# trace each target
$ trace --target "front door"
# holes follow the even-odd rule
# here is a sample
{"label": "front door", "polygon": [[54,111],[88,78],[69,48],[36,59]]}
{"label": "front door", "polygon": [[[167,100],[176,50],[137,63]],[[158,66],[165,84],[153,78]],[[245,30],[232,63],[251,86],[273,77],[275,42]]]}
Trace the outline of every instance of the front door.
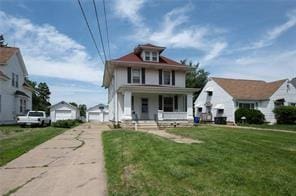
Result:
{"label": "front door", "polygon": [[149,112],[148,108],[149,110],[148,103],[148,98],[142,98],[141,101],[141,119],[145,120],[149,119]]}

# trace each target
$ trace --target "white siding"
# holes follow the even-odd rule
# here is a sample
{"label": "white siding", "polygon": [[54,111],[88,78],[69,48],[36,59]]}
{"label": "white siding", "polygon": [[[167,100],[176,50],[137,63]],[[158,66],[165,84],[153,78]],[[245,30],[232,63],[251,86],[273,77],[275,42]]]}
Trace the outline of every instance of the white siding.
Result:
{"label": "white siding", "polygon": [[[202,110],[203,114],[206,110],[205,104],[209,100],[212,104],[212,109],[211,111],[214,118],[217,114],[216,115],[217,110],[213,108],[218,104],[223,104],[224,106],[224,111],[223,116],[227,116],[227,121],[232,122],[234,122],[234,118],[235,104],[232,97],[214,81],[210,80],[203,89],[198,97],[195,101],[194,103],[195,111],[197,111],[197,105],[202,105]],[[213,91],[213,94],[210,98],[207,94],[206,89],[207,89],[212,87]]]}
{"label": "white siding", "polygon": [[80,116],[79,111],[78,109],[74,109],[74,108],[69,106],[68,104],[63,104],[61,103],[55,106],[50,109],[50,117],[52,122],[57,122],[55,121],[59,119],[56,119],[57,111],[71,111],[71,114],[68,119],[73,119],[71,120],[78,119],[79,119]]}
{"label": "white siding", "polygon": [[[0,94],[2,98],[1,102],[0,123],[1,124],[12,123],[16,123],[16,116],[20,114],[19,111],[19,99],[16,98],[15,94],[16,90],[19,90],[25,93],[29,96],[29,98],[25,98],[27,103],[26,107],[27,111],[32,109],[32,92],[28,90],[23,87],[23,82],[24,84],[26,74],[23,69],[22,67],[22,63],[18,57],[17,55],[13,55],[9,60],[7,65],[1,65],[0,68],[1,71],[11,79],[5,81],[1,80],[0,81]],[[11,81],[12,77],[12,73],[16,73],[19,77],[18,88],[13,86]]]}
{"label": "white siding", "polygon": [[[278,100],[279,99],[285,99],[285,105],[287,105],[289,103],[296,103],[296,91],[295,87],[291,84],[288,84],[288,80],[281,85],[281,86],[270,98],[270,100],[266,101],[260,103],[258,109],[262,111],[262,112],[265,116],[267,122],[274,123],[276,123],[276,120],[273,111],[275,104],[274,106],[274,101]],[[286,86],[289,85],[289,88]]]}

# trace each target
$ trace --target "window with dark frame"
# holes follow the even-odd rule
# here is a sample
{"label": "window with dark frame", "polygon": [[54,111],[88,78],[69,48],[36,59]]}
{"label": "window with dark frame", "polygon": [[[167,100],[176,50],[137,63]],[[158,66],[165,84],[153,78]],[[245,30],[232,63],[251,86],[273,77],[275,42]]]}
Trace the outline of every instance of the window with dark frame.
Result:
{"label": "window with dark frame", "polygon": [[157,52],[152,52],[152,61],[157,62]]}
{"label": "window with dark frame", "polygon": [[16,74],[12,73],[12,86],[15,86],[15,75]]}
{"label": "window with dark frame", "polygon": [[20,99],[20,107],[19,108],[21,114],[23,111],[23,101],[24,100]]}
{"label": "window with dark frame", "polygon": [[132,69],[132,83],[140,83],[140,69]]}
{"label": "window with dark frame", "polygon": [[213,92],[211,91],[206,92],[208,93],[208,96],[212,96],[213,94]]}
{"label": "window with dark frame", "polygon": [[171,81],[170,76],[170,71],[165,71],[163,72],[164,78],[164,84],[166,85],[170,85],[170,79]]}
{"label": "window with dark frame", "polygon": [[145,57],[145,61],[150,61],[150,52],[146,51],[144,53]]}
{"label": "window with dark frame", "polygon": [[239,108],[253,109],[255,108],[255,104],[253,103],[239,103]]}
{"label": "window with dark frame", "polygon": [[15,87],[18,88],[19,86],[19,75],[17,74],[15,74]]}
{"label": "window with dark frame", "polygon": [[198,112],[202,113],[200,112],[202,112],[202,107],[198,107]]}

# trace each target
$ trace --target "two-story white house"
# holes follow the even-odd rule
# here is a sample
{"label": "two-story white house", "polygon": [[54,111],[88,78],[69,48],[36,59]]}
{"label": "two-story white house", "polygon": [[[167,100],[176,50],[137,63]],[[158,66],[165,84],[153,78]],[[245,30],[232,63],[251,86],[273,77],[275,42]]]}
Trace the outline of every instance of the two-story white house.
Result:
{"label": "two-story white house", "polygon": [[223,78],[211,77],[194,103],[195,107],[195,115],[201,117],[205,121],[213,121],[215,117],[227,117],[227,122],[235,122],[235,112],[237,108],[259,109],[265,116],[266,121],[270,123],[275,123],[276,121],[273,111],[274,108],[281,105],[292,105],[296,106],[296,88],[292,84],[292,82],[286,79],[271,82],[267,82],[260,80],[251,80],[237,79]]}
{"label": "two-story white house", "polygon": [[32,93],[33,89],[26,83],[25,79],[28,75],[28,73],[21,54],[19,48],[12,47],[0,46],[0,124],[9,124],[16,123],[17,116],[22,115],[26,115],[27,111],[32,109]]}
{"label": "two-story white house", "polygon": [[159,123],[176,121],[180,122],[192,122],[193,116],[193,93],[200,89],[185,88],[186,73],[188,69],[186,66],[161,55],[166,48],[148,44],[139,45],[130,53],[117,59],[111,60],[106,62],[104,71],[103,86],[108,88],[109,119],[115,123],[128,124],[133,121],[155,121]]}

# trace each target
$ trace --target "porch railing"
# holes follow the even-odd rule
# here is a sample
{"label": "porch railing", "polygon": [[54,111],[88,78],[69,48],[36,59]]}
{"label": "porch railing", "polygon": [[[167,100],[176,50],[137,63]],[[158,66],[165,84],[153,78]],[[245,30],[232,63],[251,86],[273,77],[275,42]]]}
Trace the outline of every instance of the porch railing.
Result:
{"label": "porch railing", "polygon": [[163,112],[163,110],[158,110],[158,120],[186,120],[187,118],[187,112]]}

